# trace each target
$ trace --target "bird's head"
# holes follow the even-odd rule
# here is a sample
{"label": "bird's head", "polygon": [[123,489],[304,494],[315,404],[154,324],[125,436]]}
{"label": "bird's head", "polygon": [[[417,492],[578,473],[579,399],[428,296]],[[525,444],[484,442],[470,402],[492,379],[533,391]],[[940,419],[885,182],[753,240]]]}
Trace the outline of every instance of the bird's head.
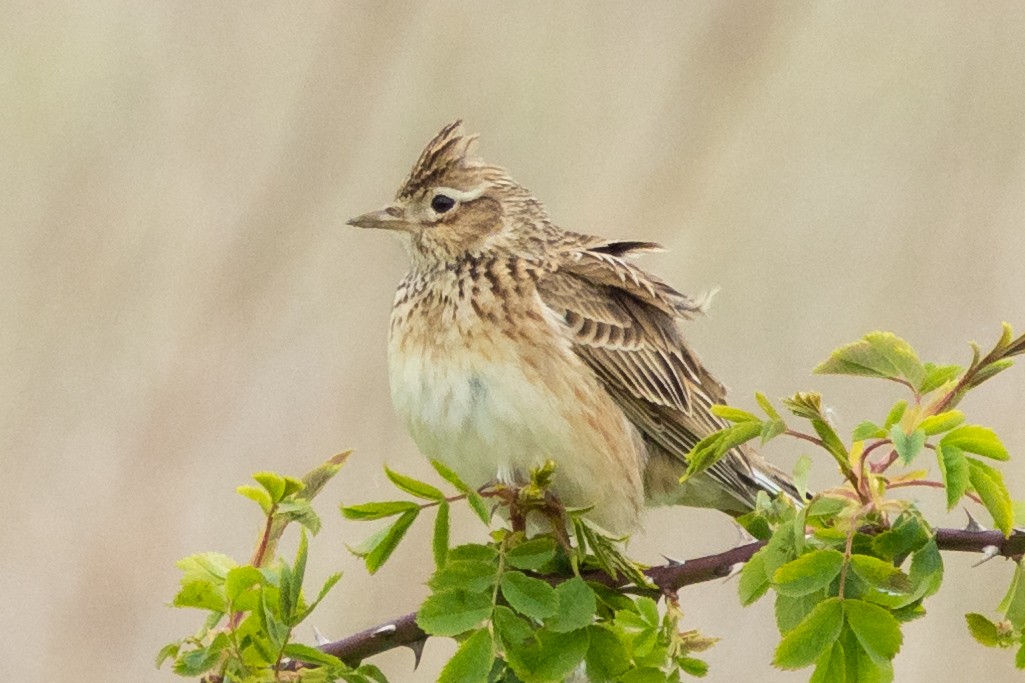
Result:
{"label": "bird's head", "polygon": [[464,257],[488,253],[504,253],[526,256],[536,255],[543,234],[553,229],[541,204],[524,188],[511,179],[504,169],[486,164],[472,153],[476,137],[464,134],[460,120],[446,126],[425,148],[389,206],[351,219],[347,223],[359,227],[391,230],[403,236],[415,264],[423,266],[442,265]]}

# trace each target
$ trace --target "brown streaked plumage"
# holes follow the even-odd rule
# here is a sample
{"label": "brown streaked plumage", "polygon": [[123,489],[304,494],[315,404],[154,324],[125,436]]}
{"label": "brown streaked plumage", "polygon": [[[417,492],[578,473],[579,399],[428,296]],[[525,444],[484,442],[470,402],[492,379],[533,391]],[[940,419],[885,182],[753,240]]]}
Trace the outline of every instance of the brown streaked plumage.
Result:
{"label": "brown streaked plumage", "polygon": [[615,532],[627,532],[636,528],[642,503],[677,503],[713,507],[735,515],[750,509],[759,490],[798,496],[788,478],[747,448],[737,448],[699,477],[679,485],[686,455],[699,439],[722,426],[709,407],[725,401],[725,388],[705,369],[683,339],[677,324],[702,312],[706,301],[687,297],[627,259],[659,246],[648,242],[614,240],[561,230],[552,224],[540,203],[502,169],[482,162],[470,152],[475,138],[464,135],[459,121],[445,127],[427,146],[388,208],[351,219],[352,226],[390,229],[403,237],[413,265],[395,295],[389,343],[389,366],[393,401],[422,452],[441,460],[475,486],[494,480],[522,482],[529,468],[551,458],[559,465],[553,488],[567,506],[595,506],[591,518]]}

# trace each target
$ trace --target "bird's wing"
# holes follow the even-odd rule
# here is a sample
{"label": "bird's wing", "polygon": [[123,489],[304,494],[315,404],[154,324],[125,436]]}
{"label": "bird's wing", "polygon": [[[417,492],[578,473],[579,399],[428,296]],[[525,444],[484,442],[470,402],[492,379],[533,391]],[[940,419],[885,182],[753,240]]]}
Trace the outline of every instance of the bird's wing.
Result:
{"label": "bird's wing", "polygon": [[[709,411],[712,405],[725,402],[725,389],[703,366],[684,341],[677,328],[677,320],[701,313],[705,302],[685,296],[661,280],[645,272],[623,258],[631,253],[654,250],[658,245],[636,242],[616,242],[581,236],[565,247],[559,264],[537,283],[541,300],[565,321],[565,330],[576,352],[594,371],[610,394],[648,442],[683,463],[686,455],[700,439],[725,425]],[[709,469],[709,476],[746,506],[752,504],[758,489],[780,490],[781,486],[766,486],[758,457],[743,449],[736,449]]]}

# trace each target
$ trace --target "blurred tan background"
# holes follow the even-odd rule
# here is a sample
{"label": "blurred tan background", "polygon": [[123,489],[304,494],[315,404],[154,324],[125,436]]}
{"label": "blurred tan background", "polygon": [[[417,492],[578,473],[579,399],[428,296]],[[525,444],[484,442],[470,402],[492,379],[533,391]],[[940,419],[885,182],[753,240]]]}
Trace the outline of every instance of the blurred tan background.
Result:
{"label": "blurred tan background", "polygon": [[[343,448],[358,451],[320,503],[326,526],[314,545],[312,582],[341,567],[347,575],[312,621],[334,639],[416,607],[429,569],[429,543],[417,529],[385,569],[372,579],[344,549],[370,528],[340,521],[334,506],[391,496],[381,463],[424,476],[428,470],[391,411],[386,381],[385,338],[393,288],[405,271],[405,255],[391,239],[344,226],[346,218],[386,203],[424,144],[445,122],[463,116],[487,159],[506,166],[545,202],[557,222],[574,230],[664,242],[671,250],[645,263],[687,292],[721,286],[711,317],[687,325],[687,334],[744,407],[756,389],[778,397],[803,388],[825,391],[842,427],[882,413],[899,392],[886,384],[808,375],[832,348],[874,328],[890,329],[908,338],[927,360],[964,362],[970,338],[990,344],[1005,319],[1025,330],[1025,6],[1015,3],[655,3],[632,9],[625,4],[479,3],[163,3],[105,0],[89,3],[7,2],[0,6],[0,447],[3,512],[0,605],[2,678],[25,681],[172,680],[151,665],[159,646],[196,628],[198,615],[164,607],[177,588],[176,558],[207,549],[247,558],[259,521],[253,505],[232,492],[257,469],[299,473]],[[930,617],[908,626],[897,681],[1019,680],[1009,654],[970,645],[961,614],[994,609],[1011,574],[1005,561],[970,570],[971,557],[949,555],[946,589],[929,604]],[[725,639],[709,653],[712,681],[801,681],[808,676],[769,668],[776,636],[770,603],[741,611],[732,581],[687,589],[682,595],[689,625]],[[694,556],[731,547],[737,538],[727,518],[708,511],[656,510],[632,548],[642,560]],[[963,407],[1001,432],[1017,459],[1005,470],[1017,497],[1025,495],[1025,371],[1018,367],[982,389]],[[405,649],[376,659],[394,681],[432,681],[453,644],[435,639],[416,674]],[[802,448],[781,444],[769,453],[788,468]],[[921,496],[947,524],[962,524],[963,514],[942,515],[938,496]],[[820,460],[815,483],[832,484],[831,470]],[[466,517],[462,539],[479,533]]]}

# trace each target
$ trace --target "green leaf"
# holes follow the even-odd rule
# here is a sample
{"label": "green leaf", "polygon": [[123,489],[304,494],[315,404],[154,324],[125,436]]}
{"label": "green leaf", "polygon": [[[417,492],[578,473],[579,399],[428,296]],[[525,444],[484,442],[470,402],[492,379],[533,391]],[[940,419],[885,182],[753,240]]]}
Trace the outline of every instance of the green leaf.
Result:
{"label": "green leaf", "polygon": [[156,668],[160,668],[167,659],[173,659],[177,657],[181,646],[181,642],[172,642],[162,647],[158,653],[155,660]]}
{"label": "green leaf", "polygon": [[535,630],[529,622],[515,613],[512,609],[503,605],[497,605],[492,618],[493,623],[506,646],[517,646],[529,639],[533,638]]}
{"label": "green leaf", "polygon": [[798,392],[791,397],[783,399],[783,403],[795,416],[811,420],[816,419],[823,419],[821,404],[821,395],[815,392]]}
{"label": "green leaf", "polygon": [[788,429],[786,423],[781,420],[771,420],[762,423],[762,428],[760,432],[761,442],[762,445],[782,434]]}
{"label": "green leaf", "polygon": [[485,526],[490,526],[491,520],[491,512],[492,508],[488,506],[483,497],[475,491],[471,491],[467,493],[467,501],[471,508]]}
{"label": "green leaf", "polygon": [[558,610],[546,623],[546,628],[555,632],[565,632],[583,628],[590,625],[594,620],[597,607],[595,594],[585,581],[579,577],[575,577],[556,586],[555,591],[558,602]]}
{"label": "green leaf", "polygon": [[506,556],[506,563],[514,568],[529,570],[538,570],[554,558],[556,551],[555,541],[550,537],[536,537],[519,544],[510,550]]}
{"label": "green leaf", "polygon": [[907,401],[903,400],[896,402],[889,412],[885,420],[883,429],[888,431],[893,425],[900,421],[907,409]]}
{"label": "green leaf", "polygon": [[767,550],[763,547],[754,554],[742,568],[739,581],[739,595],[742,606],[750,605],[764,595],[771,586],[765,563]]}
{"label": "green leaf", "polygon": [[790,596],[801,596],[825,588],[839,575],[845,559],[841,552],[830,549],[822,549],[813,551],[785,564],[774,572],[772,579],[778,593]]}
{"label": "green leaf", "polygon": [[852,441],[862,441],[871,438],[884,438],[887,433],[883,428],[870,421],[863,421],[852,431]]}
{"label": "green leaf", "polygon": [[875,536],[871,541],[873,553],[885,559],[892,559],[912,553],[926,544],[931,538],[929,529],[921,518],[916,514],[905,512],[897,518],[890,529]]}
{"label": "green leaf", "polygon": [[644,666],[646,667],[631,670],[624,674],[618,678],[619,683],[666,683],[667,679],[666,674],[659,668],[652,666]]}
{"label": "green leaf", "polygon": [[918,427],[927,435],[936,435],[948,431],[961,424],[965,418],[964,414],[958,410],[951,410],[945,412],[930,416],[921,421]]}
{"label": "green leaf", "polygon": [[263,573],[258,569],[252,566],[246,565],[233,568],[229,570],[225,580],[224,588],[227,599],[234,602],[243,592],[255,585],[262,585],[265,581]]}
{"label": "green leaf", "polygon": [[997,460],[1004,461],[1009,460],[1009,454],[999,438],[993,430],[977,425],[963,425],[947,433],[941,440],[941,446],[954,446],[964,451]]}
{"label": "green leaf", "polygon": [[451,484],[458,490],[466,495],[468,503],[473,510],[485,525],[490,525],[490,509],[478,492],[473,489],[459,478],[456,473],[441,462],[437,460],[431,460],[430,462],[439,475]]}
{"label": "green leaf", "polygon": [[777,667],[790,670],[803,668],[815,662],[833,644],[842,629],[844,612],[841,599],[833,597],[819,603],[804,620],[784,636],[776,650],[773,663]]}
{"label": "green leaf", "polygon": [[264,514],[270,514],[274,504],[269,493],[263,488],[247,485],[241,485],[236,488],[236,492],[241,495],[254,501],[259,504]]}
{"label": "green leaf", "polygon": [[939,467],[945,486],[947,507],[948,511],[953,508],[966,492],[969,484],[969,472],[967,459],[959,448],[951,445],[945,446],[941,443],[936,446],[936,453]]}
{"label": "green leaf", "polygon": [[181,676],[192,677],[196,677],[210,670],[219,662],[221,655],[219,650],[214,650],[207,648],[189,651],[183,655],[179,656],[172,666],[172,670],[177,674]]}
{"label": "green leaf", "polygon": [[711,406],[710,410],[716,416],[733,423],[748,422],[762,422],[757,416],[747,411],[727,405],[721,404],[716,404]]}
{"label": "green leaf", "polygon": [[912,597],[919,599],[933,595],[938,591],[943,579],[943,561],[935,540],[931,538],[927,543],[913,553],[911,565],[908,574],[913,587]]}
{"label": "green leaf", "polygon": [[274,503],[281,501],[285,495],[287,483],[284,477],[276,473],[267,471],[262,471],[252,475],[254,479],[265,489]]}
{"label": "green leaf", "polygon": [[444,567],[447,557],[450,536],[449,503],[443,500],[439,505],[434,527],[434,531],[432,541],[432,548],[436,567],[440,568]]}
{"label": "green leaf", "polygon": [[342,667],[343,663],[340,659],[334,656],[315,648],[305,645],[297,643],[289,643],[284,646],[283,650],[283,654],[289,658],[307,663],[323,666]]}
{"label": "green leaf", "polygon": [[197,580],[184,583],[172,602],[175,607],[184,607],[226,612],[227,606],[222,590],[208,580]]}
{"label": "green leaf", "polygon": [[443,669],[438,679],[439,683],[487,683],[495,658],[492,640],[487,629],[481,629],[473,634],[462,643]]}
{"label": "green leaf", "polygon": [[589,647],[586,657],[586,664],[589,677],[596,681],[602,681],[616,678],[626,672],[630,665],[630,655],[624,643],[608,628],[601,625],[593,625],[587,629],[590,638]]}
{"label": "green leaf", "polygon": [[833,643],[831,648],[822,654],[816,662],[816,666],[809,683],[846,683],[846,659],[842,644],[838,641]]}
{"label": "green leaf", "polygon": [[888,592],[907,593],[911,591],[912,585],[908,576],[893,564],[868,555],[854,554],[851,558],[850,566],[854,573],[871,586]]}
{"label": "green leaf", "polygon": [[899,623],[887,609],[865,601],[848,599],[843,601],[843,605],[846,621],[864,649],[876,663],[892,660],[899,650],[902,643],[902,636]]}
{"label": "green leaf", "polygon": [[916,390],[921,386],[926,378],[926,371],[914,350],[906,341],[889,332],[870,332],[860,340],[844,346],[833,352],[829,358],[814,369],[815,374],[835,374],[874,377],[895,380],[904,380]]}
{"label": "green leaf", "polygon": [[453,559],[451,552],[448,560],[443,568],[435,573],[428,582],[430,587],[435,591],[454,590],[463,590],[473,592],[491,591],[497,579],[497,565],[490,561],[470,560],[461,560]]}
{"label": "green leaf", "polygon": [[461,560],[487,562],[497,562],[498,556],[497,550],[491,546],[471,543],[457,546],[449,551],[448,559],[451,561]]}
{"label": "green leaf", "polygon": [[1016,566],[1014,575],[1010,586],[998,609],[1015,629],[1022,630],[1025,625],[1025,560],[1019,560]]}
{"label": "green leaf", "polygon": [[761,422],[742,422],[731,425],[703,439],[698,443],[687,457],[689,465],[687,471],[681,479],[683,481],[700,473],[707,469],[734,448],[759,436],[762,429]]}
{"label": "green leaf", "polygon": [[387,502],[376,502],[340,507],[341,514],[348,520],[369,521],[397,515],[413,510],[419,510],[420,506],[416,503],[409,501],[391,501]]}
{"label": "green leaf", "polygon": [[967,613],[965,617],[969,631],[973,638],[984,646],[991,647],[996,647],[1000,646],[1000,639],[997,625],[983,615],[976,613]]}
{"label": "green leaf", "polygon": [[558,608],[558,598],[553,587],[546,582],[542,580],[529,577],[518,571],[511,571],[503,574],[500,580],[500,587],[504,598],[514,610],[531,618],[540,620],[550,617],[555,614]]}
{"label": "green leaf", "polygon": [[827,597],[825,589],[795,597],[777,594],[774,607],[776,622],[780,633],[784,635],[800,624],[822,600]]}
{"label": "green leaf", "polygon": [[892,665],[887,661],[875,661],[865,650],[849,626],[842,630],[840,641],[843,647],[846,660],[846,681],[853,683],[890,683],[893,679]]}
{"label": "green leaf", "polygon": [[309,500],[300,498],[296,496],[278,504],[275,515],[275,519],[283,518],[289,521],[295,521],[315,535],[320,532],[321,522],[319,517],[314,510]]}
{"label": "green leaf", "polygon": [[761,393],[756,393],[755,396],[756,400],[761,408],[772,421],[782,421],[782,417],[774,407],[767,397]]}
{"label": "green leaf", "polygon": [[921,394],[926,394],[938,388],[957,377],[963,370],[962,366],[954,365],[938,365],[927,362],[924,363],[925,377],[918,389]]}
{"label": "green leaf", "polygon": [[445,496],[439,489],[426,483],[399,473],[392,470],[386,466],[385,472],[390,481],[397,487],[407,493],[415,497],[435,501],[444,500]]}
{"label": "green leaf", "polygon": [[392,523],[372,535],[360,544],[354,547],[349,547],[350,552],[364,559],[368,571],[373,574],[385,563],[398,545],[418,515],[420,508],[408,510]]}
{"label": "green leaf", "polygon": [[995,526],[1009,538],[1013,525],[1013,505],[1009,494],[1000,471],[974,458],[966,458],[969,468],[969,479],[972,486],[980,497],[993,518]]}
{"label": "green leaf", "polygon": [[545,630],[538,632],[536,641],[517,648],[510,648],[507,653],[507,660],[518,677],[525,683],[553,683],[564,680],[579,664],[588,652],[589,638],[589,629],[581,629],[565,633],[555,633]]}
{"label": "green leaf", "polygon": [[463,591],[454,590],[437,592],[428,597],[418,610],[417,623],[427,634],[441,636],[455,636],[474,628],[491,614],[491,595],[486,593],[470,593]]}
{"label": "green leaf", "polygon": [[800,456],[794,466],[792,478],[794,486],[802,498],[807,496],[808,490],[808,480],[812,463],[811,457],[805,454]]}
{"label": "green leaf", "polygon": [[179,560],[175,564],[183,573],[181,580],[182,585],[190,582],[200,580],[212,581],[218,584],[222,583],[230,569],[237,566],[237,562],[229,556],[219,553],[207,552],[188,556]]}
{"label": "green leaf", "polygon": [[911,434],[906,434],[899,424],[895,424],[891,428],[889,435],[896,451],[905,465],[910,463],[918,454],[924,446],[926,439],[926,433],[921,429],[917,429]]}
{"label": "green leaf", "polygon": [[1018,648],[1015,659],[1015,664],[1016,668],[1021,669],[1025,669],[1025,641],[1023,641],[1022,646]]}

